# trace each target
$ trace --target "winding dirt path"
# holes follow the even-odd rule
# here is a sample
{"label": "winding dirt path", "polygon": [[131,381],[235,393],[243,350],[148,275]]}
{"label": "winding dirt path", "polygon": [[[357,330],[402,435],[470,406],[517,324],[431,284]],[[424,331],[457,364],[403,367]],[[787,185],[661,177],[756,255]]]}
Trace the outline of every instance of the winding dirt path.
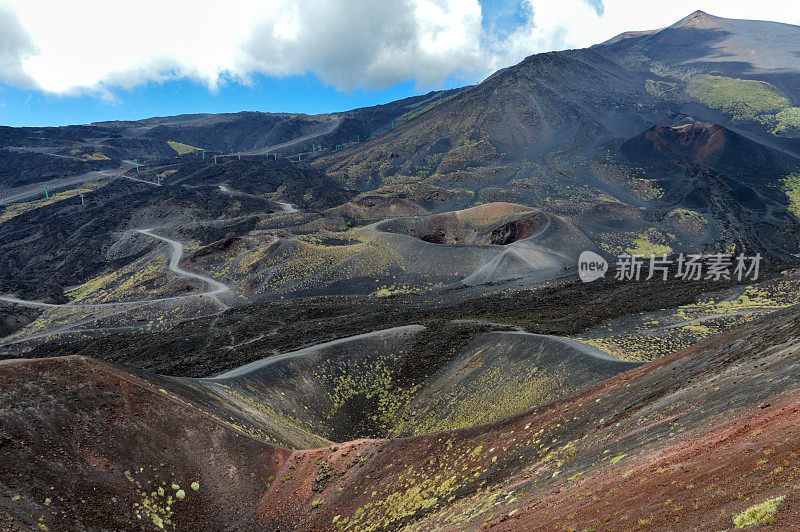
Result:
{"label": "winding dirt path", "polygon": [[212,377],[199,380],[220,380],[240,377],[259,370],[265,367],[281,361],[309,354],[316,351],[356,340],[400,334],[416,333],[426,329],[423,325],[412,324],[374,331],[353,336],[338,339],[323,343],[310,346],[297,350],[272,356],[243,365]]}
{"label": "winding dirt path", "polygon": [[153,229],[136,229],[134,231],[165,242],[169,245],[169,256],[168,269],[179,277],[196,279],[207,285],[208,290],[200,293],[141,300],[100,303],[72,303],[58,304],[20,299],[12,296],[0,296],[0,301],[34,307],[43,308],[73,308],[96,309],[107,307],[133,307],[145,304],[204,297],[210,297],[224,309],[232,308],[218,297],[230,292],[231,288],[227,285],[210,277],[181,268],[179,264],[184,252],[182,243],[153,233]]}
{"label": "winding dirt path", "polygon": [[167,243],[170,249],[168,269],[180,277],[185,278],[194,278],[206,284],[209,290],[199,295],[204,296],[208,296],[215,300],[219,305],[225,309],[232,308],[227,304],[218,297],[222,294],[231,292],[231,288],[227,285],[208,276],[186,270],[180,267],[179,263],[183,256],[184,252],[183,244],[178,241],[154,234],[152,229],[137,229],[136,232],[149,236]]}
{"label": "winding dirt path", "polygon": [[179,264],[184,254],[183,243],[152,233],[153,229],[136,229],[134,231],[169,244],[169,254],[168,269],[179,277],[196,279],[207,285],[207,290],[200,293],[145,300],[87,304],[79,303],[54,304],[37,301],[24,300],[9,296],[0,296],[0,301],[32,307],[43,308],[63,308],[96,310],[101,313],[73,323],[66,324],[53,330],[16,339],[9,344],[12,345],[72,332],[135,330],[139,326],[112,327],[89,329],[77,329],[84,325],[156,303],[209,297],[221,308],[220,312],[230,309],[230,305],[223,301],[219,296],[232,291],[229,286],[210,277],[181,268]]}
{"label": "winding dirt path", "polygon": [[293,204],[286,202],[280,202],[280,201],[276,203],[278,203],[286,213],[295,213],[299,212],[299,208],[298,210]]}

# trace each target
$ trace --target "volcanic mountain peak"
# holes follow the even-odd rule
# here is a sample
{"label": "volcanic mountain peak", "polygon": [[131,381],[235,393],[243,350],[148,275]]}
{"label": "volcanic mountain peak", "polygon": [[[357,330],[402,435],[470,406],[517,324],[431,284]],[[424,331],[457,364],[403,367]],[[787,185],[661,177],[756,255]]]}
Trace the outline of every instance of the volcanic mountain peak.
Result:
{"label": "volcanic mountain peak", "polygon": [[681,65],[692,64],[701,69],[712,68],[730,74],[796,74],[800,49],[800,26],[761,20],[742,20],[717,17],[701,11],[697,11],[670,26],[655,30],[624,33],[600,45],[607,53],[623,62],[630,52],[666,65]]}
{"label": "volcanic mountain peak", "polygon": [[697,10],[691,14],[669,27],[694,27],[705,28],[719,25],[719,22],[725,19],[711,15],[701,10]]}
{"label": "volcanic mountain peak", "polygon": [[707,28],[719,26],[719,23],[725,19],[711,15],[701,10],[698,10],[669,26],[651,30],[631,31],[624,32],[596,46],[612,45],[627,39],[635,38],[659,33],[668,28]]}

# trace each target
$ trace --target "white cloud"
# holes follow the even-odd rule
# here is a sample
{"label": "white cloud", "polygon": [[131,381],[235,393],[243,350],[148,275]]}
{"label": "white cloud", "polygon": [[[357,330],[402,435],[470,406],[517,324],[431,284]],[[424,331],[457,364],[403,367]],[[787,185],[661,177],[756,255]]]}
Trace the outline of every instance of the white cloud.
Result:
{"label": "white cloud", "polygon": [[477,1],[397,0],[383,4],[368,0],[340,0],[336,1],[298,3],[256,26],[244,50],[250,63],[245,66],[258,71],[279,74],[297,74],[309,71],[340,88],[353,89],[360,87],[387,87],[405,79],[414,79],[425,85],[440,83],[449,74],[463,66],[472,70],[480,58],[480,47],[474,37],[480,34],[481,12]]}
{"label": "white cloud", "polygon": [[551,50],[586,47],[599,43],[626,31],[657,29],[670,25],[699,9],[714,15],[729,18],[770,20],[800,25],[800,12],[797,8],[796,0],[761,0],[755,10],[751,1],[727,0],[672,0],[668,2],[644,2],[638,0],[531,0],[521,0],[530,14],[524,26],[519,28],[506,38],[490,42],[490,64],[495,69],[512,64],[533,53]]}
{"label": "white cloud", "polygon": [[674,0],[658,3],[644,3],[639,0],[520,0],[526,20],[516,28],[486,28],[479,0],[234,0],[220,1],[90,0],[0,0],[0,80],[17,85],[32,85],[49,92],[64,94],[92,92],[110,97],[115,88],[131,88],[146,82],[182,78],[198,80],[214,90],[222,80],[245,82],[256,73],[281,76],[311,72],[340,89],[382,88],[410,79],[423,86],[435,86],[454,73],[472,81],[539,51],[589,46],[625,31],[666,26],[697,9],[731,18],[760,18],[800,24],[800,16],[794,0],[762,0],[754,10],[750,0]]}
{"label": "white cloud", "polygon": [[34,82],[24,73],[22,66],[23,59],[37,52],[30,36],[26,33],[14,11],[8,7],[0,4],[0,78],[19,85],[29,85]]}

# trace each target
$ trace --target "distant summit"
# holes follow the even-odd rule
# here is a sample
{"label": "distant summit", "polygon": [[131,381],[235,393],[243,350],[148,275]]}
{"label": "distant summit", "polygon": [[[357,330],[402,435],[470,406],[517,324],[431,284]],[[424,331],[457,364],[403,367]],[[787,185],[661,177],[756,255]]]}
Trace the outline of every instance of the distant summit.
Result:
{"label": "distant summit", "polygon": [[730,19],[714,16],[702,11],[697,11],[667,27],[653,30],[625,32],[593,48],[602,49],[619,61],[625,61],[631,54],[652,59],[667,65],[700,65],[710,68],[723,68],[727,71],[750,75],[758,73],[782,74],[788,72],[797,72],[800,65],[800,26],[768,21]]}
{"label": "distant summit", "polygon": [[672,25],[671,27],[705,27],[712,26],[719,23],[720,20],[726,20],[712,15],[700,10],[698,10]]}
{"label": "distant summit", "polygon": [[627,39],[631,39],[656,34],[668,28],[691,27],[705,27],[712,26],[717,21],[724,20],[709,14],[703,11],[698,10],[678,21],[670,26],[652,30],[632,31],[626,31],[606,41],[594,46],[604,46],[616,44]]}

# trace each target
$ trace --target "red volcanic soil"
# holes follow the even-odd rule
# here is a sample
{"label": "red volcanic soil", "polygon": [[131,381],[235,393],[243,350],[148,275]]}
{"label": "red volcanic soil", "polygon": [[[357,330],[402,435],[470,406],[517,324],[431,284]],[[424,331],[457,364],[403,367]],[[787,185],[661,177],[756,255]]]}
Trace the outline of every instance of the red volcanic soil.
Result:
{"label": "red volcanic soil", "polygon": [[[29,530],[41,524],[52,530],[79,530],[89,528],[108,530],[155,529],[153,515],[162,520],[165,527],[186,530],[220,530],[235,523],[245,528],[253,527],[252,508],[263,493],[267,478],[282,464],[290,452],[247,437],[152,384],[103,363],[80,357],[0,362],[0,530]],[[173,483],[185,492],[183,500],[177,499]],[[196,481],[200,489],[190,487]]]}
{"label": "red volcanic soil", "polygon": [[673,152],[678,159],[685,159],[694,164],[702,164],[710,157],[724,147],[726,140],[726,129],[718,125],[698,123],[699,124],[690,124],[678,127],[669,127],[657,126],[646,133],[646,137],[652,142],[655,150],[665,152]]}
{"label": "red volcanic soil", "polygon": [[[486,528],[504,530],[625,529],[643,527],[679,530],[732,528],[734,515],[771,497],[786,496],[775,519],[778,526],[800,525],[800,498],[795,488],[799,466],[800,396],[791,372],[797,369],[799,317],[788,312],[734,335],[716,339],[521,416],[491,425],[400,440],[361,441],[339,446],[336,450],[296,451],[296,473],[287,483],[272,488],[258,508],[263,520],[287,524],[297,518],[303,529],[328,529],[335,518],[344,530],[379,530],[409,524],[420,530],[477,530]],[[333,473],[317,492],[311,491],[312,479],[322,462],[329,463]]]}
{"label": "red volcanic soil", "polygon": [[495,202],[466,209],[427,216],[386,221],[380,226],[383,230],[411,235],[427,242],[452,245],[467,244],[494,244],[505,245],[534,235],[546,224],[547,218],[544,213],[533,208],[517,204],[502,202]]}
{"label": "red volcanic soil", "polygon": [[[608,467],[582,479],[571,488],[572,496],[557,490],[534,502],[515,518],[501,523],[497,530],[517,530],[568,521],[578,529],[603,527],[601,523],[618,522],[623,516],[633,526],[649,525],[659,529],[707,529],[729,526],[731,518],[750,504],[795,491],[798,472],[798,425],[800,421],[800,398],[795,395],[766,408],[754,407],[738,413],[726,423],[714,424],[683,439],[650,449],[638,456],[634,464],[622,467]],[[781,507],[778,525],[797,524],[800,520],[800,501],[795,498]]]}
{"label": "red volcanic soil", "polygon": [[456,211],[460,217],[468,219],[491,219],[531,210],[531,208],[520,204],[505,202],[492,202],[465,209],[461,211]]}
{"label": "red volcanic soil", "polygon": [[[800,396],[796,376],[800,367],[800,316],[795,308],[771,316],[732,334],[714,337],[699,345],[521,415],[488,425],[410,438],[355,441],[315,450],[288,451],[250,437],[161,388],[156,377],[134,376],[83,357],[0,363],[0,520],[8,528],[28,529],[41,521],[52,529],[153,527],[152,517],[137,519],[152,502],[165,506],[156,488],[176,482],[187,492],[184,500],[172,501],[169,528],[185,529],[300,530],[386,530],[408,526],[410,530],[505,530],[624,529],[715,530],[732,528],[734,516],[769,498],[785,497],[773,519],[775,529],[796,529],[800,524],[800,494],[796,488],[800,469]],[[187,488],[194,479],[201,483],[198,492]]]}

